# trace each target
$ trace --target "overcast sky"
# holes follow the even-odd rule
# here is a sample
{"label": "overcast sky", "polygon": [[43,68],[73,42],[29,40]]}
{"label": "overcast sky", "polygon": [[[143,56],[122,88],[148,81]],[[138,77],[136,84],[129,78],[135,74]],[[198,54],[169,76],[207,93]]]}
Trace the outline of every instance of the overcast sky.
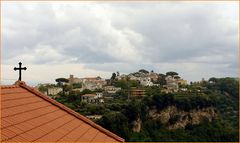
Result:
{"label": "overcast sky", "polygon": [[194,2],[83,2],[2,2],[2,47],[1,70],[2,84],[13,84],[18,78],[18,73],[12,69],[21,61],[28,69],[23,72],[23,80],[29,84],[34,85],[38,83],[54,83],[56,78],[61,77],[68,77],[72,74],[78,77],[95,76],[100,76],[104,78],[110,78],[112,73],[118,71],[122,74],[138,71],[140,69],[153,70],[158,73],[165,73],[168,71],[175,71],[179,73],[181,77],[190,81],[197,81],[203,78],[216,77],[237,76],[238,52],[238,26],[239,22],[238,13],[238,2]]}

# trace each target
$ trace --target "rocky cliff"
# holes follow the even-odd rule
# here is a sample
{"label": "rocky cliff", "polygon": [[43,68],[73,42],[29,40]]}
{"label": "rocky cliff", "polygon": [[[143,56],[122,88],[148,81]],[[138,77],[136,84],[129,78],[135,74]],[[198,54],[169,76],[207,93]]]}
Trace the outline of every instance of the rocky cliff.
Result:
{"label": "rocky cliff", "polygon": [[[197,109],[191,110],[187,112],[187,111],[180,110],[178,109],[174,106],[168,106],[168,107],[162,110],[153,109],[149,110],[149,120],[156,120],[163,124],[167,126],[168,129],[173,129],[184,128],[188,125],[195,125],[200,123],[205,120],[209,121],[210,122],[215,118],[217,117],[217,113],[215,108],[211,107],[201,109]],[[139,118],[135,121],[133,121],[133,131],[136,132],[140,132],[141,128],[141,119]]]}
{"label": "rocky cliff", "polygon": [[186,125],[191,124],[189,125],[194,125],[198,124],[204,120],[207,120],[211,122],[213,119],[217,117],[217,114],[215,108],[211,107],[201,109],[197,109],[191,110],[188,112],[182,110],[178,110],[175,106],[168,106],[168,107],[160,111],[156,109],[152,109],[149,111],[149,115],[150,119],[157,120],[161,122],[163,124],[167,125],[169,129],[185,128]]}

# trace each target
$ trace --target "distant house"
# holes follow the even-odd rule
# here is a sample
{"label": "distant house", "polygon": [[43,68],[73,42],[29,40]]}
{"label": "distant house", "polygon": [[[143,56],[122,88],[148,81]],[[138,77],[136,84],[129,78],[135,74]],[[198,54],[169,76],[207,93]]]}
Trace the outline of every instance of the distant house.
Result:
{"label": "distant house", "polygon": [[120,80],[126,80],[128,76],[124,74],[121,75],[115,77],[117,78],[115,79]]}
{"label": "distant house", "polygon": [[181,91],[187,91],[189,89],[185,88],[180,88]]}
{"label": "distant house", "polygon": [[158,80],[158,76],[159,77],[157,73],[151,72],[150,72],[148,76],[152,81],[156,82]]}
{"label": "distant house", "polygon": [[62,90],[62,88],[58,87],[50,87],[52,88],[48,88],[47,91],[47,95],[55,95],[61,92]]}
{"label": "distant house", "polygon": [[101,93],[98,93],[94,94],[86,94],[81,96],[82,102],[93,103],[104,103],[103,94]]}
{"label": "distant house", "polygon": [[110,86],[105,86],[104,89],[107,93],[111,94],[115,94],[116,92],[121,90],[121,88],[120,87]]}
{"label": "distant house", "polygon": [[69,79],[68,77],[69,83],[71,85],[75,83],[82,83],[83,79],[81,78],[74,77],[74,75],[70,75]]}
{"label": "distant house", "polygon": [[140,84],[144,86],[153,86],[153,82],[152,84],[151,79],[150,77],[140,77],[139,80],[140,80]]}
{"label": "distant house", "polygon": [[82,85],[82,87],[80,91],[84,90],[85,89],[93,90],[98,89],[102,89],[105,84],[106,86],[107,82],[105,80],[100,77],[89,77],[81,78],[77,78],[72,75],[71,74],[69,78],[68,81],[69,79],[69,84],[72,85],[72,84],[81,83]]}
{"label": "distant house", "polygon": [[141,97],[145,96],[145,91],[146,90],[133,88],[129,90],[129,95],[130,93],[131,97]]}
{"label": "distant house", "polygon": [[134,74],[130,74],[128,76],[130,81],[131,80],[139,80],[139,77],[132,75]]}
{"label": "distant house", "polygon": [[173,77],[171,76],[167,76],[165,79],[167,84],[166,85],[167,90],[170,92],[177,92],[179,88],[177,80]]}
{"label": "distant house", "polygon": [[[58,87],[57,87],[53,84],[47,83],[43,83],[45,84],[38,84],[35,88],[35,89],[40,91],[41,92],[46,95],[53,95],[51,96],[56,95],[62,91],[62,88]],[[41,87],[45,88],[43,89],[45,90],[41,90]]]}
{"label": "distant house", "polygon": [[96,94],[96,98],[103,98],[103,93],[101,92],[97,92]]}
{"label": "distant house", "polygon": [[187,80],[181,79],[177,79],[178,84],[181,85],[187,85]]}
{"label": "distant house", "polygon": [[90,116],[85,116],[88,118],[92,120],[97,120],[102,118],[102,115],[88,115]]}
{"label": "distant house", "polygon": [[[187,85],[187,80],[182,79],[178,78],[175,77],[177,76],[169,76],[171,75],[167,76],[166,79],[165,77],[166,83],[165,87],[167,88],[166,92],[177,92],[179,90],[179,86],[182,85]],[[184,91],[187,90],[183,88],[180,90]]]}
{"label": "distant house", "polygon": [[102,89],[105,84],[106,84],[106,82],[102,80],[96,81],[98,80],[94,81],[89,80],[85,80],[83,81],[82,90],[87,89],[92,90],[92,91],[96,89]]}

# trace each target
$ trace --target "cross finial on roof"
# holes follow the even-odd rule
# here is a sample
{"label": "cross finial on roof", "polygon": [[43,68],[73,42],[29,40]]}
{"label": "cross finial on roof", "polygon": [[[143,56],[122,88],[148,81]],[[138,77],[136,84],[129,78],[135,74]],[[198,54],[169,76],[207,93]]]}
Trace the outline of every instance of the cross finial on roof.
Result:
{"label": "cross finial on roof", "polygon": [[19,62],[19,68],[14,67],[15,72],[17,70],[19,70],[19,79],[17,80],[21,81],[21,70],[26,70],[28,68],[24,67],[22,68],[21,66],[22,64],[23,63]]}

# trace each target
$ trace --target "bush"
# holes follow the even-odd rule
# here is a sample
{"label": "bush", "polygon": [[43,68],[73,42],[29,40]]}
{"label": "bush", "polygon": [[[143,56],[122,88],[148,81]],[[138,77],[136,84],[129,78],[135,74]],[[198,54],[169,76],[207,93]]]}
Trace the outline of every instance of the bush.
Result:
{"label": "bush", "polygon": [[127,140],[129,139],[129,134],[130,132],[128,124],[128,120],[126,116],[123,114],[119,112],[110,112],[103,115],[103,116],[97,123],[105,128],[118,135],[122,137]]}

